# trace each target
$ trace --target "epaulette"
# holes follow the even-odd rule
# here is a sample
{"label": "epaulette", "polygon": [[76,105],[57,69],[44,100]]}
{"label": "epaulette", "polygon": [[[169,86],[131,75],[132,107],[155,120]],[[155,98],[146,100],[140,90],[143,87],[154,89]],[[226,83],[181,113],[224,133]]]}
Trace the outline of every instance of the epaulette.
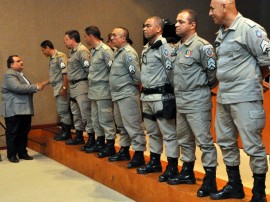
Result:
{"label": "epaulette", "polygon": [[253,21],[247,18],[243,21],[251,27],[255,27],[257,24]]}
{"label": "epaulette", "polygon": [[200,37],[198,37],[198,41],[202,42],[204,46],[205,45],[208,45],[210,43],[204,39]]}
{"label": "epaulette", "polygon": [[151,45],[151,49],[157,49],[162,45],[168,43],[166,39],[167,38],[162,38],[162,39],[157,41]]}
{"label": "epaulette", "polygon": [[124,49],[126,52],[130,52],[132,50],[128,47],[130,46],[125,46]]}

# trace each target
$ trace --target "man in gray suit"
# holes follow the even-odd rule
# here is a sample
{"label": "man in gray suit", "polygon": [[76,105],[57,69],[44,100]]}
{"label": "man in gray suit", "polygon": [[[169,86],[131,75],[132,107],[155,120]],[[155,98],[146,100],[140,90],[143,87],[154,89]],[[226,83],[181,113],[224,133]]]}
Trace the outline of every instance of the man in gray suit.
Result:
{"label": "man in gray suit", "polygon": [[31,160],[34,158],[29,156],[26,149],[27,143],[27,137],[31,127],[31,118],[34,113],[33,104],[33,93],[35,93],[43,88],[43,84],[31,84],[24,76],[22,72],[23,70],[23,62],[21,58],[17,55],[10,55],[7,60],[7,65],[8,69],[5,75],[4,75],[1,92],[2,94],[2,116],[4,117],[6,126],[6,136],[7,152],[7,156],[10,162],[18,163],[17,153],[20,159]]}

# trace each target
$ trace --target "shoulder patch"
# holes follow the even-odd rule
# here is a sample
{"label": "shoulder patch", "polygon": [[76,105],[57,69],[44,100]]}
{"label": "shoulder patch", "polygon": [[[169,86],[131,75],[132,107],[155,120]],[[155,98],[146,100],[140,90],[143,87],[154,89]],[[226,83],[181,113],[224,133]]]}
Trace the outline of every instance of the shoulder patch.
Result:
{"label": "shoulder patch", "polygon": [[207,62],[207,69],[211,71],[215,70],[216,68],[216,64],[214,59],[213,58],[209,58]]}
{"label": "shoulder patch", "polygon": [[212,57],[214,52],[213,50],[213,46],[210,44],[203,46],[203,50],[208,57]]}
{"label": "shoulder patch", "polygon": [[169,56],[169,52],[167,48],[165,47],[163,51],[164,56],[167,57]]}
{"label": "shoulder patch", "polygon": [[83,52],[82,55],[82,56],[84,59],[88,59],[88,55],[87,52]]}

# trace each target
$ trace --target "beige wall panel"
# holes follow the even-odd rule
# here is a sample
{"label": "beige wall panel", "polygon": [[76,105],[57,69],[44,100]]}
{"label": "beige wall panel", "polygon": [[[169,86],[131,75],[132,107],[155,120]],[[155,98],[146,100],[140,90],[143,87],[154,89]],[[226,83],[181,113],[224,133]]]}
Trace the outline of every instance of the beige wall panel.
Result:
{"label": "beige wall panel", "polygon": [[[155,0],[0,0],[0,11],[1,15],[0,20],[1,37],[0,50],[0,81],[1,83],[3,74],[6,70],[6,60],[9,55],[14,54],[20,55],[24,59],[25,74],[33,84],[48,78],[48,65],[49,59],[42,55],[39,44],[44,40],[48,39],[52,40],[56,48],[68,54],[68,51],[63,42],[64,32],[70,29],[77,29],[81,34],[81,39],[84,44],[84,28],[90,25],[95,25],[99,27],[103,38],[107,41],[107,34],[111,32],[113,28],[119,26],[126,27],[130,32],[130,37],[134,43],[134,47],[139,53],[142,49],[143,42],[142,33],[142,26],[146,18],[153,15],[157,15],[168,19],[174,23],[177,12],[181,9],[188,7],[200,9],[200,21],[204,21],[203,32],[208,32],[209,27],[208,24],[212,24],[211,20],[208,16],[209,1],[201,0],[186,1],[176,0],[159,1]],[[33,125],[56,123],[57,119],[55,109],[55,104],[51,87],[47,87],[43,92],[38,92],[34,97],[35,111],[35,115],[33,119]]]}

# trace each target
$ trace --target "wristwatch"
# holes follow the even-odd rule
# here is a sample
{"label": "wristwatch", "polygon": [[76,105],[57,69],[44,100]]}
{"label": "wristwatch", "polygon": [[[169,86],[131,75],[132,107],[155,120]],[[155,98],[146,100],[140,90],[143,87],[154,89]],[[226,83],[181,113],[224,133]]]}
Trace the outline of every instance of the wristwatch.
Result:
{"label": "wristwatch", "polygon": [[66,87],[65,86],[61,87],[65,90],[66,90]]}

